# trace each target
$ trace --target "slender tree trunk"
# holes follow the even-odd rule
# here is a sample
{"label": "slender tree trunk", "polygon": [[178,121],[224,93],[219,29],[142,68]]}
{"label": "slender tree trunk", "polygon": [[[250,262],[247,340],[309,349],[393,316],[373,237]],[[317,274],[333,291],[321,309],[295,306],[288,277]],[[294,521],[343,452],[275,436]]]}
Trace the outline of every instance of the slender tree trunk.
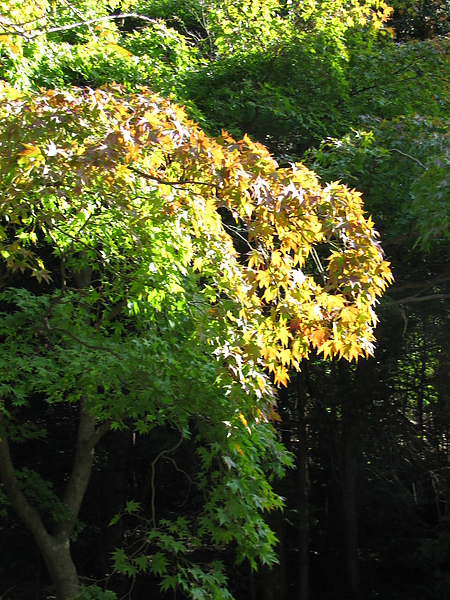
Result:
{"label": "slender tree trunk", "polygon": [[297,600],[307,600],[309,593],[309,496],[310,486],[308,464],[308,436],[307,413],[307,397],[304,378],[303,374],[299,373],[298,378],[297,398],[298,426],[297,468],[299,487],[299,520],[298,541],[299,553],[298,570],[297,593]]}
{"label": "slender tree trunk", "polygon": [[338,363],[338,369],[342,390],[341,413],[341,437],[339,441],[338,454],[340,458],[340,480],[343,523],[343,539],[344,561],[347,583],[351,597],[357,600],[360,596],[359,538],[358,531],[357,497],[358,441],[360,439],[361,423],[364,399],[358,392],[357,377],[355,373],[351,378],[348,363]]}
{"label": "slender tree trunk", "polygon": [[358,529],[357,506],[356,490],[357,470],[357,460],[353,445],[351,440],[346,440],[344,448],[342,482],[342,502],[344,522],[344,551],[345,563],[348,585],[353,598],[358,598],[360,593],[359,553],[358,546]]}

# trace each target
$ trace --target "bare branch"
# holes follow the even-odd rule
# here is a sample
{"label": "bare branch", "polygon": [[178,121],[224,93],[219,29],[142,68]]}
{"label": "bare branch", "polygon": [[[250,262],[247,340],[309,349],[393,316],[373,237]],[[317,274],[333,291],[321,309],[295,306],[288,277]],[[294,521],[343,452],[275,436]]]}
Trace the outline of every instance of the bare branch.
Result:
{"label": "bare branch", "polygon": [[411,159],[412,160],[420,165],[424,170],[428,170],[426,166],[420,161],[416,158],[396,148],[391,148],[390,151],[395,151],[404,156]]}
{"label": "bare branch", "polygon": [[[110,15],[79,21],[78,22],[65,25],[50,27],[45,29],[29,32],[25,31],[20,24],[8,23],[0,22],[0,26],[3,30],[3,34],[9,35],[20,36],[29,41],[46,34],[69,30],[84,26],[88,27],[93,24],[106,21],[129,18],[139,19],[150,23],[157,24],[157,20],[148,17],[137,13],[122,13],[117,15]],[[8,26],[12,29],[7,29]]]}
{"label": "bare branch", "polygon": [[450,273],[446,272],[428,281],[419,283],[414,283],[410,282],[403,285],[393,285],[389,293],[394,294],[398,294],[407,290],[418,290],[414,297],[437,285],[439,285],[450,281]]}
{"label": "bare branch", "polygon": [[156,519],[155,498],[156,493],[155,486],[155,477],[156,473],[155,470],[156,464],[160,458],[176,451],[183,441],[183,434],[175,446],[169,449],[164,450],[159,453],[151,464],[151,487],[152,485],[151,494],[151,507],[152,517],[151,521],[154,527],[158,526],[157,525]]}
{"label": "bare branch", "polygon": [[432,294],[425,296],[420,296],[414,295],[391,303],[397,305],[401,305],[422,302],[431,300],[446,299],[450,298],[450,294],[436,293],[438,294]]}

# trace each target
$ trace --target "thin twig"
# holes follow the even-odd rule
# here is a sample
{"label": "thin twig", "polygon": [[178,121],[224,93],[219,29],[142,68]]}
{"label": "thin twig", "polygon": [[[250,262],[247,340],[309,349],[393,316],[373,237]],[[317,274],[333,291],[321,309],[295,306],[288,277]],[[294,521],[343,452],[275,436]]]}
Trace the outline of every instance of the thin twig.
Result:
{"label": "thin twig", "polygon": [[[63,0],[63,1],[76,16],[84,21],[86,20],[83,14],[76,8],[67,0]],[[87,25],[88,28],[91,34],[95,40],[98,40],[98,37],[90,25]]]}
{"label": "thin twig", "polygon": [[122,13],[117,15],[109,15],[85,20],[65,25],[57,26],[30,33],[18,28],[21,26],[13,23],[8,23],[9,28],[10,27],[15,29],[11,31],[7,30],[5,24],[0,23],[0,25],[3,29],[5,34],[10,35],[20,36],[30,41],[37,37],[52,33],[74,29],[82,26],[86,26],[88,27],[93,24],[106,21],[129,18],[133,18],[140,19],[153,24],[158,24],[157,20],[145,16],[137,13]]}
{"label": "thin twig", "polygon": [[428,170],[428,168],[420,161],[416,158],[396,148],[391,148],[390,151],[395,151],[404,156],[411,159],[412,160],[419,164],[424,170]]}
{"label": "thin twig", "polygon": [[151,502],[152,524],[156,529],[156,519],[155,498],[156,494],[155,483],[155,468],[156,464],[160,458],[167,454],[175,452],[181,444],[183,440],[183,434],[180,439],[174,447],[167,450],[164,450],[159,453],[151,464],[152,473],[151,476]]}
{"label": "thin twig", "polygon": [[52,328],[48,322],[47,318],[45,318],[46,325],[47,329],[58,332],[62,333],[70,337],[83,346],[93,350],[97,350],[109,353],[116,357],[119,361],[123,359],[114,351],[109,348],[101,346],[94,345],[84,341],[79,338],[70,332],[64,329],[57,327]]}

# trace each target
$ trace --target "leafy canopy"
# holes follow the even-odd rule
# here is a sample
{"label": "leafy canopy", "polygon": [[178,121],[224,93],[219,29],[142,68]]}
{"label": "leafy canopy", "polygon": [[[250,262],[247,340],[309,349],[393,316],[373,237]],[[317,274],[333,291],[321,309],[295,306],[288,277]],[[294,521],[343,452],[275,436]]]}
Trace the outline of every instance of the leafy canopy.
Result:
{"label": "leafy canopy", "polygon": [[[242,385],[240,365],[254,362],[274,373],[276,384],[286,384],[288,367],[297,367],[312,347],[326,356],[338,355],[351,360],[371,351],[376,317],[372,309],[391,277],[370,218],[365,218],[360,194],[336,182],[322,187],[314,174],[300,164],[280,169],[264,147],[245,137],[238,143],[224,132],[218,139],[209,139],[179,108],[143,89],[138,94],[128,94],[118,86],[98,91],[73,89],[69,92],[50,91],[37,95],[21,94],[5,85],[2,90],[1,115],[3,125],[1,137],[2,226],[0,250],[8,272],[29,270],[41,282],[55,277],[41,248],[48,246],[66,261],[65,269],[82,270],[89,263],[102,284],[89,292],[100,302],[109,307],[126,296],[128,306],[138,313],[149,300],[155,307],[162,292],[180,300],[179,308],[185,310],[191,293],[186,289],[185,274],[197,280],[196,289],[207,307],[208,319],[240,334],[233,347],[219,350],[226,362],[231,356]],[[168,252],[169,261],[176,253],[179,269],[152,260],[154,244],[176,249]]]}

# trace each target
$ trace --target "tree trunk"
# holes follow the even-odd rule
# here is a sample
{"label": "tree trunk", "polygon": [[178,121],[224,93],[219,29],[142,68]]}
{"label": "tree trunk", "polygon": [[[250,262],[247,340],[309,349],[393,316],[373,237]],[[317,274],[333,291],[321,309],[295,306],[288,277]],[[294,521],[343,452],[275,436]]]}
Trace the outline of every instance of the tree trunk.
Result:
{"label": "tree trunk", "polygon": [[63,542],[59,542],[49,535],[49,543],[41,544],[36,540],[43,556],[44,561],[53,583],[57,600],[67,600],[76,596],[79,591],[79,580],[76,568],[71,557],[70,546],[70,539]]}
{"label": "tree trunk", "polygon": [[[76,595],[79,590],[79,581],[76,569],[70,553],[70,541],[82,501],[88,484],[93,462],[93,452],[96,444],[109,429],[109,423],[105,423],[95,429],[95,420],[84,409],[80,407],[80,422],[74,462],[72,472],[69,479],[64,496],[64,504],[68,514],[67,518],[57,524],[52,536],[47,530],[43,523],[38,510],[29,503],[18,484],[12,460],[6,431],[2,427],[0,443],[0,474],[7,494],[13,508],[32,534],[41,553],[54,585],[57,600],[68,600]],[[3,420],[3,415],[0,410],[0,425]]]}
{"label": "tree trunk", "polygon": [[307,600],[309,592],[309,496],[310,486],[308,464],[308,436],[307,413],[307,397],[304,376],[300,372],[298,376],[297,399],[298,424],[297,468],[299,487],[299,503],[298,501],[299,515],[298,546],[299,550],[297,591],[297,600]]}
{"label": "tree trunk", "polygon": [[357,507],[356,490],[357,468],[357,460],[353,445],[351,440],[345,440],[343,462],[342,501],[344,524],[344,551],[345,563],[348,585],[353,598],[358,598],[360,591],[359,556],[358,543],[358,530]]}
{"label": "tree trunk", "polygon": [[364,408],[364,398],[359,392],[357,377],[355,373],[351,376],[348,363],[339,363],[338,368],[342,392],[341,411],[341,437],[337,451],[340,458],[340,480],[343,523],[343,539],[344,561],[347,583],[351,598],[356,599],[360,597],[360,581],[358,531],[357,500],[357,482],[358,460],[359,453],[358,449]]}

